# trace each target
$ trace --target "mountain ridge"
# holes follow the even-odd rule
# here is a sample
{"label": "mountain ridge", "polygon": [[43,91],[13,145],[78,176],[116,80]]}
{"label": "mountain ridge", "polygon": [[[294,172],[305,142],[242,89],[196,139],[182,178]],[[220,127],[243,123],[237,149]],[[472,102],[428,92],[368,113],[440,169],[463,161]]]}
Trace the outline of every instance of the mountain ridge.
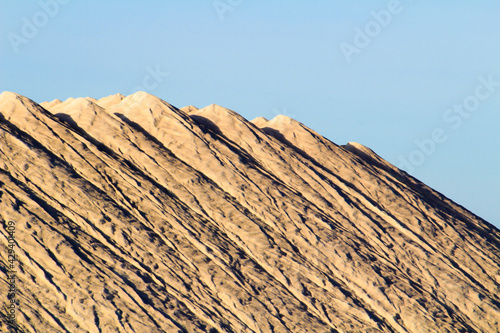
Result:
{"label": "mountain ridge", "polygon": [[249,121],[233,111],[219,106],[177,108],[159,98],[141,91],[128,96],[113,95],[96,100],[81,98],[37,104],[24,96],[6,92],[0,94],[0,215],[3,222],[16,220],[19,263],[18,322],[25,332],[188,332],[461,332],[500,331],[500,230],[383,160],[368,148],[353,142],[341,147],[287,116]]}

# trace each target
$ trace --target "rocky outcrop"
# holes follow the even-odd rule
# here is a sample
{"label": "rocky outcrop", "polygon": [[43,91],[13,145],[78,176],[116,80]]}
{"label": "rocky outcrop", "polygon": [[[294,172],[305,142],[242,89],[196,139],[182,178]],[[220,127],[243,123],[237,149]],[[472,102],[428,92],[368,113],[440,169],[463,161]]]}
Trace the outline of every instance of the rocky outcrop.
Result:
{"label": "rocky outcrop", "polygon": [[[251,123],[233,111],[218,106],[177,108],[143,91],[126,97],[118,94],[97,100],[81,98],[39,104],[14,93],[4,92],[0,97],[0,168],[1,276],[0,291],[8,305],[8,222],[15,222],[16,255],[16,319],[21,332],[455,332],[498,332],[500,328],[500,230],[393,166],[366,147],[354,142],[340,147],[293,119],[280,115],[271,120],[259,118]],[[8,308],[1,309],[5,328]]]}

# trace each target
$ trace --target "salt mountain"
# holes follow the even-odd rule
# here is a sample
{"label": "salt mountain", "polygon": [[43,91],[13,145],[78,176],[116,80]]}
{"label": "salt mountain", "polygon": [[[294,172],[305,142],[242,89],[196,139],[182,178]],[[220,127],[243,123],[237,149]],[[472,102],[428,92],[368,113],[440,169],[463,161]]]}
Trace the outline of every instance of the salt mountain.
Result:
{"label": "salt mountain", "polygon": [[[82,98],[40,103],[6,91],[0,95],[0,196],[2,276],[0,288],[3,304],[7,304],[7,222],[15,221],[18,262],[16,319],[21,332],[447,332],[498,332],[500,328],[500,230],[393,166],[367,148],[354,142],[340,147],[293,119],[280,115],[269,121],[261,117],[250,122],[231,110],[218,106],[177,108],[143,91],[129,96],[115,95],[100,99]],[[5,305],[1,314],[6,319]]]}

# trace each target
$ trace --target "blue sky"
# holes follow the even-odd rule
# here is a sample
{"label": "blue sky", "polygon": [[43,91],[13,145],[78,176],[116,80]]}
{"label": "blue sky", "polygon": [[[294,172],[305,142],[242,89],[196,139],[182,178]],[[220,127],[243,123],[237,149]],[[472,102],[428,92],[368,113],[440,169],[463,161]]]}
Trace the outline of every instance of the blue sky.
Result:
{"label": "blue sky", "polygon": [[63,0],[17,1],[0,0],[0,89],[20,93],[38,102],[82,96],[102,97],[119,92],[127,95],[140,87],[178,107],[190,104],[201,107],[214,103],[233,109],[248,119],[260,116],[271,118],[280,113],[292,116],[338,144],[354,141],[368,146],[390,162],[401,168],[500,228],[500,134],[500,2],[496,0],[462,1],[391,0],[387,1],[307,1],[213,0],[149,1]]}

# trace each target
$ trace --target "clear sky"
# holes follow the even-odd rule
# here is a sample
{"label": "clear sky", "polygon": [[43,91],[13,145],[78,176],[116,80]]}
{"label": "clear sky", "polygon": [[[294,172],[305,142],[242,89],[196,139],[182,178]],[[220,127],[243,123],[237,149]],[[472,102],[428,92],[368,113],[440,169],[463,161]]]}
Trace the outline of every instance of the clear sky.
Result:
{"label": "clear sky", "polygon": [[179,107],[191,104],[200,107],[215,103],[234,110],[250,120],[258,116],[269,118],[281,113],[295,118],[338,144],[354,141],[366,145],[386,159],[500,228],[500,0],[466,1],[395,0],[385,1],[210,0],[154,1],[58,0],[22,1],[0,0],[0,89],[17,92],[38,102],[84,96],[98,98],[119,92],[127,95],[137,90],[145,90]]}

